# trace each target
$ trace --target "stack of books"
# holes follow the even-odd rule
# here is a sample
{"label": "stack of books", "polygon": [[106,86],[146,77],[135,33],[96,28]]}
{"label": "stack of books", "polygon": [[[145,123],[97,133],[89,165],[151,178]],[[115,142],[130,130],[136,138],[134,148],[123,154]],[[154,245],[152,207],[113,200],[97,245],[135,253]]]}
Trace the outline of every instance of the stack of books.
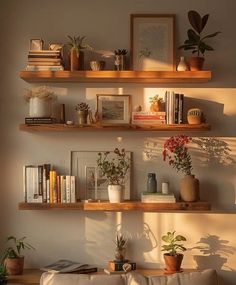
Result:
{"label": "stack of books", "polygon": [[156,125],[162,124],[166,124],[166,112],[149,112],[142,111],[138,112],[132,112],[132,124],[137,125],[144,125],[142,124],[149,125],[153,125],[158,124]]}
{"label": "stack of books", "polygon": [[166,117],[166,123],[169,124],[182,124],[183,122],[183,114],[184,98],[184,94],[178,94],[173,92],[167,91],[166,91],[165,95],[165,99]]}
{"label": "stack of books", "polygon": [[120,261],[115,260],[113,261],[109,261],[108,264],[108,268],[104,269],[104,272],[108,274],[121,274],[129,271],[136,270],[136,263],[128,260]]}
{"label": "stack of books", "polygon": [[23,166],[23,181],[24,201],[27,203],[75,203],[77,199],[76,200],[75,180],[75,176],[65,175],[58,175],[56,171],[51,169],[51,164],[43,164],[41,165],[27,165]]}
{"label": "stack of books", "polygon": [[26,70],[31,71],[48,71],[46,70],[53,71],[57,71],[64,70],[64,68],[62,64],[61,54],[60,50],[53,51],[51,50],[30,50],[28,56],[28,61],[27,65]]}
{"label": "stack of books", "polygon": [[141,202],[144,203],[176,203],[176,199],[173,193],[165,194],[164,194],[160,192],[153,193],[151,192],[142,192],[141,195]]}
{"label": "stack of books", "polygon": [[25,120],[25,124],[33,125],[38,124],[52,124],[57,122],[56,118],[48,117],[26,117]]}

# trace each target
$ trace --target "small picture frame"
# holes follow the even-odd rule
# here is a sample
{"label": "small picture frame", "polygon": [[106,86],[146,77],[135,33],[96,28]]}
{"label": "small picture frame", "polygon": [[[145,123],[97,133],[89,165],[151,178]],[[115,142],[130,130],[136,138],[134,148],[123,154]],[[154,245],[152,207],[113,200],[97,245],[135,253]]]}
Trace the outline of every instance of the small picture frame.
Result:
{"label": "small picture frame", "polygon": [[130,23],[130,50],[131,68],[136,71],[172,71],[176,70],[175,51],[175,14],[131,14]]}
{"label": "small picture frame", "polygon": [[43,50],[43,43],[44,43],[42,39],[30,39],[29,49],[32,51],[36,51]]}
{"label": "small picture frame", "polygon": [[130,100],[131,102],[131,96],[129,95],[121,95],[101,94],[97,94],[97,111],[99,119],[99,122],[103,125],[114,125],[112,124],[119,125],[130,124],[130,115],[131,105]]}

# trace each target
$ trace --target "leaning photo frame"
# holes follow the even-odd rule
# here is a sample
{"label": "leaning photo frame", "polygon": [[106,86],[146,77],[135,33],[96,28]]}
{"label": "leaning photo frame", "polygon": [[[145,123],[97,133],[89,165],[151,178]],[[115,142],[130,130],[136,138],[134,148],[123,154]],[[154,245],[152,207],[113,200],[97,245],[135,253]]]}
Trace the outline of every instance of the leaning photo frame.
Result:
{"label": "leaning photo frame", "polygon": [[[90,200],[88,199],[97,200],[103,200],[108,201],[108,182],[106,178],[102,176],[101,172],[98,168],[97,164],[98,154],[100,152],[106,152],[104,151],[71,151],[71,164],[70,173],[75,176],[76,182],[76,192],[80,200]],[[129,170],[126,178],[124,184],[124,199],[129,201],[130,197],[130,170]],[[131,158],[131,152],[126,152],[129,158]]]}
{"label": "leaning photo frame", "polygon": [[43,43],[44,43],[42,39],[30,39],[29,48],[29,50],[34,51],[38,51],[43,50]]}
{"label": "leaning photo frame", "polygon": [[97,97],[97,111],[99,119],[99,122],[103,125],[119,125],[130,124],[130,118],[131,102],[130,95],[122,95],[102,94],[98,94]]}
{"label": "leaning photo frame", "polygon": [[130,52],[131,66],[133,70],[138,71],[172,71],[176,70],[175,53],[175,15],[171,14],[131,14],[130,23]]}

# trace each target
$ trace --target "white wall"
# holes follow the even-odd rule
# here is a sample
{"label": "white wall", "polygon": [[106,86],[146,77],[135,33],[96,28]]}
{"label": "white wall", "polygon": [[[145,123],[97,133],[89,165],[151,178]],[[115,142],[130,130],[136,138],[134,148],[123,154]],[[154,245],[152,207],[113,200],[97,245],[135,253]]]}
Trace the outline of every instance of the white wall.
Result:
{"label": "white wall", "polygon": [[[3,247],[3,239],[10,234],[20,237],[26,235],[31,243],[36,247],[36,251],[26,252],[26,263],[27,267],[38,267],[62,257],[105,266],[108,260],[113,259],[115,231],[120,229],[130,237],[128,257],[144,267],[163,267],[163,261],[160,249],[161,237],[167,230],[176,230],[187,237],[189,250],[185,255],[183,267],[212,267],[218,269],[222,284],[234,284],[236,264],[235,196],[236,180],[235,165],[224,166],[220,165],[208,166],[201,164],[206,158],[196,150],[193,150],[194,171],[201,183],[201,197],[212,202],[214,208],[228,211],[232,214],[192,214],[118,213],[85,213],[77,211],[17,211],[17,203],[22,200],[22,166],[29,163],[36,164],[48,162],[54,164],[62,173],[69,172],[69,159],[71,150],[111,150],[116,146],[122,145],[128,150],[133,151],[133,182],[132,197],[136,199],[145,188],[146,176],[149,171],[157,171],[159,184],[163,178],[170,180],[173,191],[178,192],[178,184],[181,176],[164,164],[160,155],[164,139],[173,133],[87,133],[27,133],[18,131],[18,126],[27,114],[28,108],[23,99],[24,88],[30,88],[30,85],[21,80],[18,76],[19,71],[25,68],[27,57],[29,38],[43,38],[45,42],[67,42],[66,35],[86,35],[89,43],[97,49],[129,48],[129,14],[134,13],[175,13],[177,17],[177,46],[184,41],[188,25],[187,16],[188,10],[195,9],[202,13],[210,13],[208,32],[222,31],[221,35],[211,41],[217,50],[206,56],[206,68],[214,71],[211,83],[180,86],[151,86],[130,84],[54,84],[49,86],[64,88],[68,96],[58,95],[58,103],[67,103],[68,119],[73,112],[74,105],[80,101],[88,100],[91,106],[95,106],[95,95],[101,93],[120,93],[133,95],[133,104],[142,103],[144,97],[164,92],[167,87],[177,91],[183,91],[191,104],[198,104],[204,111],[208,120],[213,126],[212,132],[199,134],[199,136],[217,136],[226,141],[231,149],[231,157],[235,158],[236,148],[236,130],[235,125],[236,107],[234,103],[236,94],[235,83],[235,56],[236,38],[234,28],[234,14],[236,3],[232,0],[198,0],[161,1],[145,0],[106,0],[94,1],[70,0],[64,1],[6,0],[1,2],[0,72],[1,86],[0,104],[1,148],[1,189],[0,242]],[[143,160],[143,152],[153,147],[156,142],[155,159]],[[123,137],[123,142],[119,145],[116,138],[118,135]],[[203,253],[199,246],[204,246]]]}

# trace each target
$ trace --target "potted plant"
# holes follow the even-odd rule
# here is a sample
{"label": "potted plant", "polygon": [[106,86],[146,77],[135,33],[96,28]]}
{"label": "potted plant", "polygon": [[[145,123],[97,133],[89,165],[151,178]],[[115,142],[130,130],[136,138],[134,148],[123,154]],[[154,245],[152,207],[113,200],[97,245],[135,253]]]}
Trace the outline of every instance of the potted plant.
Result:
{"label": "potted plant", "polygon": [[3,261],[6,267],[6,270],[9,275],[19,275],[23,273],[24,263],[24,256],[21,254],[23,250],[28,249],[34,249],[34,247],[25,241],[26,237],[24,237],[17,239],[17,238],[13,236],[9,236],[7,239],[7,243],[11,243],[11,244],[8,248],[7,247],[3,256]]}
{"label": "potted plant", "polygon": [[81,51],[81,50],[86,49],[91,49],[91,47],[87,44],[84,42],[85,38],[85,36],[73,36],[73,37],[68,35],[69,41],[67,44],[69,46],[70,50],[70,70],[73,71],[81,69],[83,69],[83,54]]}
{"label": "potted plant", "polygon": [[97,165],[102,175],[106,177],[108,181],[108,193],[109,201],[112,203],[120,203],[123,199],[123,193],[124,189],[123,188],[126,175],[130,167],[130,160],[124,148],[120,150],[117,148],[115,148],[113,157],[108,157],[111,155],[110,152],[98,153]]}
{"label": "potted plant", "polygon": [[191,50],[193,54],[197,53],[197,57],[191,57],[189,58],[189,62],[190,70],[194,71],[197,70],[201,70],[203,66],[204,60],[204,56],[206,51],[214,51],[213,47],[209,45],[206,41],[207,39],[212,38],[216,36],[221,32],[219,31],[206,35],[202,35],[202,33],[208,21],[209,15],[209,14],[204,15],[203,17],[197,12],[191,9],[188,13],[188,18],[192,28],[187,31],[188,38],[189,39],[185,40],[184,44],[179,47],[179,49],[190,50]]}
{"label": "potted plant", "polygon": [[191,142],[192,139],[188,136],[184,135],[176,135],[178,136],[173,136],[166,140],[165,144],[164,142],[163,159],[164,161],[168,161],[169,165],[175,169],[179,172],[179,171],[183,172],[185,176],[182,179],[180,183],[180,196],[183,201],[189,202],[193,202],[199,200],[199,182],[192,173],[192,162],[191,157],[188,151],[187,144]]}
{"label": "potted plant", "polygon": [[162,111],[164,106],[163,105],[164,103],[163,98],[160,98],[159,95],[155,95],[155,96],[149,98],[149,103],[151,103],[150,108],[150,112],[155,112]]}
{"label": "potted plant", "polygon": [[87,119],[89,112],[90,108],[88,104],[84,102],[83,102],[76,104],[75,110],[77,111],[78,119],[78,124],[81,125],[87,124]]}
{"label": "potted plant", "polygon": [[57,98],[56,97],[51,89],[46,86],[41,86],[34,88],[30,89],[26,89],[26,93],[24,97],[27,103],[28,101],[29,103],[29,117],[37,117],[35,118],[49,117],[51,116],[52,106],[52,101]]}
{"label": "potted plant", "polygon": [[115,256],[116,261],[124,261],[125,259],[126,249],[127,241],[128,241],[126,237],[122,234],[117,234],[116,236],[115,245],[116,243]]}
{"label": "potted plant", "polygon": [[6,268],[4,264],[0,264],[0,285],[4,285],[7,284],[7,280],[6,275],[7,275],[6,270]]}
{"label": "potted plant", "polygon": [[118,49],[114,51],[115,59],[115,63],[114,61],[115,66],[115,70],[120,71],[120,70],[124,70],[125,68],[125,57],[128,52],[126,49]]}
{"label": "potted plant", "polygon": [[186,248],[179,242],[186,241],[186,239],[184,236],[175,234],[176,232],[174,231],[172,232],[167,232],[167,234],[162,236],[162,241],[163,241],[167,244],[162,245],[162,251],[167,252],[165,253],[164,254],[164,258],[166,266],[165,270],[167,273],[171,273],[180,272],[181,270],[181,264],[183,259],[183,255],[184,254],[180,253],[186,251]]}

